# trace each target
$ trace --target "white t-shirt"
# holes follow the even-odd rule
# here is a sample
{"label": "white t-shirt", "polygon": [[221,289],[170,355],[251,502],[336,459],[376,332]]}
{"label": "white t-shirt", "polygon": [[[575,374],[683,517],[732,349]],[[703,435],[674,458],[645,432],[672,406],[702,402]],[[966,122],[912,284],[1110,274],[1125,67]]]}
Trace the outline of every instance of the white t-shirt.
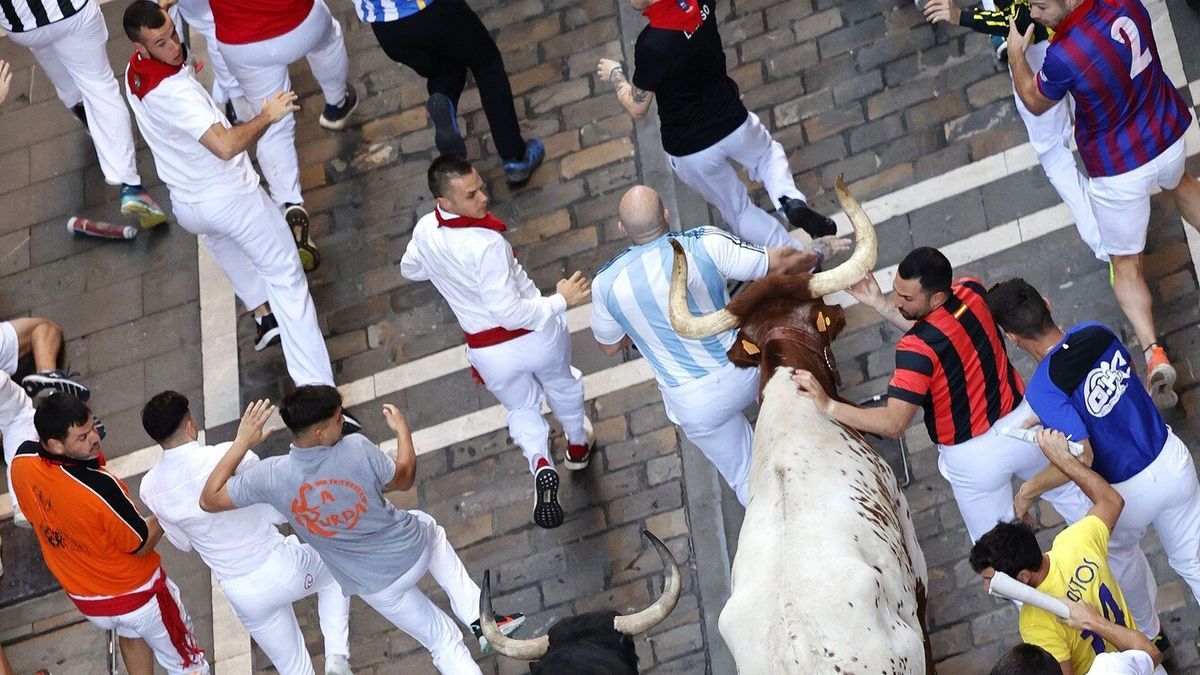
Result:
{"label": "white t-shirt", "polygon": [[[207,478],[228,450],[231,443],[205,446],[192,442],[165,451],[159,462],[143,477],[139,491],[142,501],[157,517],[166,537],[176,548],[186,552],[194,548],[218,580],[227,581],[243,576],[259,568],[275,547],[285,539],[275,526],[287,522],[275,508],[262,504],[216,513],[203,512],[198,503]],[[240,475],[260,461],[253,451],[246,454],[235,473]]]}
{"label": "white t-shirt", "polygon": [[[431,281],[450,306],[462,329],[469,334],[495,328],[541,330],[555,317],[566,311],[566,301],[559,293],[544,297],[514,255],[512,248],[501,233],[478,227],[456,228],[440,227],[435,215],[431,212],[418,221],[402,259],[400,269],[405,278],[415,281]],[[457,217],[442,211],[444,217]]]}
{"label": "white t-shirt", "polygon": [[204,88],[194,77],[189,66],[164,79],[141,100],[129,88],[126,76],[126,96],[140,130],[152,151],[158,175],[169,188],[172,201],[192,203],[253,192],[261,184],[245,151],[230,160],[222,160],[198,141],[216,123],[229,128],[229,122]]}
{"label": "white t-shirt", "polygon": [[1148,653],[1140,650],[1128,650],[1123,652],[1110,652],[1097,655],[1090,670],[1088,675],[1150,675],[1155,672],[1155,667],[1152,659]]}

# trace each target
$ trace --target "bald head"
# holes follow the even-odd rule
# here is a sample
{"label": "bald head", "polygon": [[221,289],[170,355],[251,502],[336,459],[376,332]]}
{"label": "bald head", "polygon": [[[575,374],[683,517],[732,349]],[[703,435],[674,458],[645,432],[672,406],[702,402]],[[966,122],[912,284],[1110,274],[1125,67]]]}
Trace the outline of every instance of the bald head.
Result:
{"label": "bald head", "polygon": [[619,205],[619,218],[626,234],[637,244],[642,244],[660,237],[668,231],[667,217],[661,198],[654,189],[640,185],[632,188],[624,195]]}

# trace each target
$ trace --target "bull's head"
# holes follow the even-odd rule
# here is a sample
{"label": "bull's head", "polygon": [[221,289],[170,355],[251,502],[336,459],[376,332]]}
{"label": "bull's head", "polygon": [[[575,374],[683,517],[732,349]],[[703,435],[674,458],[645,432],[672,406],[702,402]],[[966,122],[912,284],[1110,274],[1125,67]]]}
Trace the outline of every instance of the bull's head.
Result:
{"label": "bull's head", "polygon": [[856,240],[854,251],[848,260],[832,269],[814,274],[774,274],[753,283],[722,309],[700,316],[692,314],[687,301],[688,266],[685,254],[678,242],[670,241],[675,251],[669,302],[670,320],[677,333],[686,338],[701,339],[738,327],[739,333],[727,355],[738,366],[758,366],[762,369],[761,386],[765,385],[779,365],[811,370],[831,395],[836,394],[837,374],[830,344],[846,323],[841,306],[825,304],[823,296],[846,288],[863,278],[875,265],[877,254],[877,240],[872,223],[839,176],[836,182],[837,197],[853,228]]}
{"label": "bull's head", "polygon": [[[652,605],[634,614],[613,616],[610,625],[612,630],[625,636],[633,636],[646,632],[665,619],[676,606],[681,592],[681,576],[678,564],[664,543],[646,529],[643,534],[655,548],[663,563],[665,574],[664,587],[660,596]],[[513,658],[529,661],[543,658],[552,647],[549,635],[531,639],[513,639],[502,634],[495,623],[490,590],[490,572],[485,572],[481,596],[481,627],[483,635],[491,646],[500,653]]]}

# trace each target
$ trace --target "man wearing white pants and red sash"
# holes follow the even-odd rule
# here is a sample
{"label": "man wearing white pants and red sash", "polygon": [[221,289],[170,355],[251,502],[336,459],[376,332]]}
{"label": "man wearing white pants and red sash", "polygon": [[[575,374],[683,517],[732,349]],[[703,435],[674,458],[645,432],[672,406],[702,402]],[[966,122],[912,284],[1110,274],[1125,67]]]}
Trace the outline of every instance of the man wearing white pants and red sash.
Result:
{"label": "man wearing white pants and red sash", "polygon": [[[142,409],[143,429],[164,449],[162,458],[142,479],[139,492],[143,502],[158,518],[167,539],[181,551],[195,550],[207,564],[243,625],[279,672],[291,675],[314,675],[314,668],[291,603],[311,595],[317,595],[320,629],[325,640],[325,675],[352,675],[349,665],[348,633],[349,601],[314,549],[291,536],[285,538],[275,526],[288,521],[271,506],[258,504],[226,512],[207,514],[198,505],[206,479],[229,448],[229,442],[210,447],[198,443],[199,425],[191,412],[186,396],[167,390],[152,397]],[[260,462],[258,456],[250,450],[236,470],[242,473]]]}
{"label": "man wearing white pants and red sash", "polygon": [[11,471],[14,492],[33,528],[48,568],[82,614],[99,629],[116,631],[125,667],[130,675],[153,675],[155,659],[171,675],[205,675],[211,671],[192,631],[190,619],[180,600],[179,590],[162,569],[160,557],[154,549],[163,532],[155,517],[143,518],[130,497],[127,486],[105,468],[105,460],[90,409],[71,394],[55,393],[41,403],[33,419],[41,441],[27,440],[18,448]]}
{"label": "man wearing white pants and red sash", "polygon": [[[358,101],[355,89],[347,84],[348,59],[340,24],[333,18],[323,0],[210,0],[218,49],[249,102],[253,113],[258,113],[269,98],[278,92],[292,89],[287,67],[305,57],[327,103],[319,120],[322,127],[332,130],[343,130]],[[295,146],[295,118],[290,112],[270,126],[257,143],[257,157],[275,203],[283,209],[298,241],[307,240],[308,215],[302,205],[298,158]]]}
{"label": "man wearing white pants and red sash", "polygon": [[126,7],[124,28],[136,47],[127,72],[128,100],[140,128],[154,156],[160,177],[168,185],[176,218],[184,228],[200,237],[228,276],[238,297],[255,316],[257,327],[256,349],[263,349],[278,337],[281,341],[289,373],[295,384],[333,384],[332,369],[299,257],[283,216],[260,186],[245,150],[274,122],[296,109],[294,92],[278,93],[267,102],[262,113],[248,122],[233,128],[183,61],[183,52],[171,18],[153,2],[138,0]]}
{"label": "man wearing white pants and red sash", "polygon": [[548,442],[549,427],[540,410],[544,399],[563,427],[569,442],[564,464],[575,471],[587,466],[591,447],[591,425],[585,414],[581,372],[570,366],[570,335],[565,320],[565,309],[585,301],[590,295],[588,280],[579,272],[558,282],[556,294],[544,298],[515,257],[503,234],[505,225],[489,212],[482,179],[467,160],[446,154],[436,159],[428,171],[429,186],[437,202],[434,211],[418,220],[401,263],[401,273],[406,279],[432,282],[450,306],[466,336],[468,359],[484,384],[507,409],[510,434],[525,456],[535,480],[534,521],[544,529],[560,526],[564,516],[557,499],[558,480]]}

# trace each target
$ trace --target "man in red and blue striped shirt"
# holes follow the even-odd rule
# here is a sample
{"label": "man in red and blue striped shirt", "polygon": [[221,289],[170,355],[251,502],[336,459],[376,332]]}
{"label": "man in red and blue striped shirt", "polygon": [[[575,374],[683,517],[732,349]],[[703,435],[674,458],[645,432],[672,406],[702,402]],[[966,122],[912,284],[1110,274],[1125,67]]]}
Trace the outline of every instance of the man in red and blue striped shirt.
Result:
{"label": "man in red and blue striped shirt", "polygon": [[1040,71],[1035,76],[1024,54],[1033,34],[1032,26],[1022,34],[1010,21],[1010,65],[1018,94],[1030,112],[1041,115],[1070,93],[1076,101],[1076,140],[1090,178],[1086,190],[1098,223],[1102,247],[1111,259],[1113,292],[1141,342],[1147,362],[1147,388],[1158,408],[1172,408],[1178,400],[1173,390],[1176,375],[1157,339],[1152,312],[1152,300],[1141,269],[1150,211],[1150,193],[1157,187],[1173,195],[1184,219],[1200,227],[1200,181],[1185,173],[1186,150],[1183,136],[1191,122],[1191,113],[1162,68],[1148,12],[1139,0],[1031,0],[1032,17],[1055,32]]}
{"label": "man in red and blue striped shirt", "polygon": [[[895,437],[902,434],[919,409],[923,409],[926,428],[939,450],[939,469],[950,485],[972,542],[1003,521],[1014,519],[1012,477],[1031,478],[1049,464],[1037,446],[999,433],[1002,429],[1021,426],[1033,413],[1023,399],[1024,383],[1007,355],[1004,339],[988,308],[985,287],[979,280],[967,277],[954,281],[950,261],[936,248],[922,247],[910,252],[899,265],[893,284],[897,297],[890,304],[871,274],[848,290],[859,302],[872,308],[892,324],[906,331],[896,346],[896,368],[888,389],[886,408],[862,408],[828,398],[809,372],[799,370],[794,377],[802,391],[823,413],[841,423],[866,432]],[[1090,505],[1076,485],[1067,484],[1041,494],[1070,523],[1085,515]]]}

